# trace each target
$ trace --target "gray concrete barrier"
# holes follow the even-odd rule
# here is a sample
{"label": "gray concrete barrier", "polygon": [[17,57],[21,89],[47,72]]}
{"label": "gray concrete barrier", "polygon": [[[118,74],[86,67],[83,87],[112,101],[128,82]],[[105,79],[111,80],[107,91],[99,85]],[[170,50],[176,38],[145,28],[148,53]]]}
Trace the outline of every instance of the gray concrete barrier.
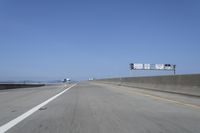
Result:
{"label": "gray concrete barrier", "polygon": [[161,76],[142,77],[133,77],[117,78],[113,78],[94,80],[97,82],[99,82],[113,84],[126,86],[139,88],[144,89],[148,89],[152,90],[168,92],[173,93],[183,94],[187,95],[196,96],[200,97],[200,74],[189,74],[187,75],[179,75]]}
{"label": "gray concrete barrier", "polygon": [[0,84],[0,90],[9,89],[21,88],[25,88],[36,87],[40,87],[46,85],[44,84]]}

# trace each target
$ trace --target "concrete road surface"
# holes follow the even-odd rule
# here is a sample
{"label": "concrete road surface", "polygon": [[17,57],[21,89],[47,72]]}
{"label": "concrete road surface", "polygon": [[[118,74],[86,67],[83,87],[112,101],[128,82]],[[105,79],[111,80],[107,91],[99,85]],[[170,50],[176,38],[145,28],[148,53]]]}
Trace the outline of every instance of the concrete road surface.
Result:
{"label": "concrete road surface", "polygon": [[72,85],[63,86],[65,85],[38,87],[40,88],[17,89],[0,91],[0,131],[3,132],[3,129],[7,128],[5,132],[12,133],[200,133],[200,98],[189,97],[178,95],[158,92],[144,91],[134,88],[101,84],[95,83],[84,82],[78,84],[71,88],[68,88]]}

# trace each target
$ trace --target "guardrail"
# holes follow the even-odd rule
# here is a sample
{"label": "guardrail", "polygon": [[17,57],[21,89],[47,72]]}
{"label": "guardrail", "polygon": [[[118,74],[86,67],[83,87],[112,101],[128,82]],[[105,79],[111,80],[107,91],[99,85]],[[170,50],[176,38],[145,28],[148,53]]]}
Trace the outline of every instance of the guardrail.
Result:
{"label": "guardrail", "polygon": [[161,76],[142,77],[134,77],[116,78],[111,78],[95,80],[97,82],[99,82],[113,84],[125,86],[134,87],[142,89],[147,89],[166,92],[182,94],[187,95],[196,96],[200,97],[200,74],[189,74],[187,75],[179,75]]}
{"label": "guardrail", "polygon": [[38,87],[45,86],[45,84],[0,84],[0,90],[9,89],[22,88],[27,88],[34,87]]}

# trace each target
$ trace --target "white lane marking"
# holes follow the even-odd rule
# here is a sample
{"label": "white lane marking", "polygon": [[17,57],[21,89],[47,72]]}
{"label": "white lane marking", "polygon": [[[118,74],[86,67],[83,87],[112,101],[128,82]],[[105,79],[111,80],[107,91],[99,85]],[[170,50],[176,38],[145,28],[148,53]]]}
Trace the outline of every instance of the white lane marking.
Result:
{"label": "white lane marking", "polygon": [[19,123],[23,120],[31,115],[35,112],[39,110],[39,109],[47,104],[61,95],[76,85],[78,84],[75,84],[73,85],[70,87],[69,87],[63,91],[50,98],[42,103],[34,107],[28,111],[14,119],[9,122],[5,124],[0,127],[0,133],[3,133],[7,131],[11,128],[18,124]]}

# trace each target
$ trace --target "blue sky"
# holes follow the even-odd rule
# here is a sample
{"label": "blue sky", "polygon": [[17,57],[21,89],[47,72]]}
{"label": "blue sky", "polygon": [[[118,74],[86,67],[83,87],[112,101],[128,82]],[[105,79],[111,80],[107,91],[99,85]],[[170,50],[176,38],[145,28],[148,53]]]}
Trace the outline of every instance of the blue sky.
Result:
{"label": "blue sky", "polygon": [[129,71],[129,63],[133,62],[146,63],[168,63],[177,64],[177,74],[192,73],[200,73],[200,20],[200,1],[196,0],[120,0],[64,0],[0,0],[0,80],[17,80],[30,79],[37,80],[62,79],[66,77],[70,77],[74,79],[85,79],[89,77],[94,77],[98,78],[107,77],[130,76],[152,75],[165,74],[171,74],[170,72],[140,71]]}

